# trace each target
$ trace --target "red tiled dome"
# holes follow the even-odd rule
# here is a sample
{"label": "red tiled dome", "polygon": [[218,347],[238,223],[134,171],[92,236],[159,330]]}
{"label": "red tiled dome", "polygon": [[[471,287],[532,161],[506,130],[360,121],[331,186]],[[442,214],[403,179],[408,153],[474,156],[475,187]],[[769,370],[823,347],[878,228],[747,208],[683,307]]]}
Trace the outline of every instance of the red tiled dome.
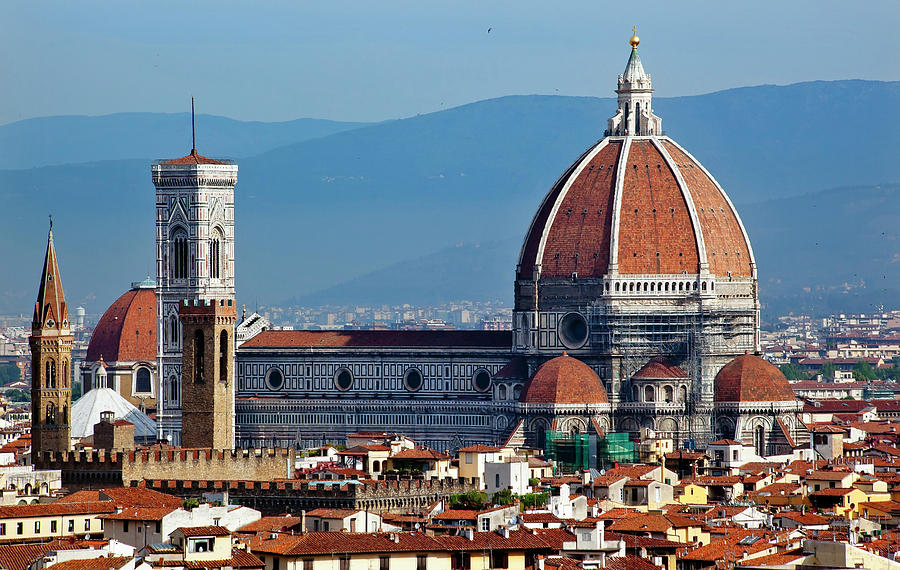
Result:
{"label": "red tiled dome", "polygon": [[596,373],[584,363],[565,354],[550,360],[540,366],[524,388],[520,401],[524,403],[543,404],[580,404],[609,403],[605,387]]}
{"label": "red tiled dome", "polygon": [[652,359],[637,372],[633,375],[633,379],[655,380],[674,379],[686,379],[690,377],[685,371],[664,357],[656,357]]}
{"label": "red tiled dome", "polygon": [[522,247],[517,272],[517,279],[533,279],[537,265],[543,278],[569,278],[574,272],[580,277],[603,277],[617,256],[618,272],[623,275],[696,274],[705,260],[712,274],[722,277],[749,277],[753,275],[751,249],[736,211],[725,194],[698,162],[668,137],[631,138],[626,157],[621,157],[626,139],[619,137],[606,137],[571,165],[546,196],[533,220]]}
{"label": "red tiled dome", "polygon": [[777,367],[763,359],[753,355],[746,354],[733,359],[720,370],[715,379],[715,402],[770,402],[797,401],[793,391],[784,375]]}
{"label": "red tiled dome", "polygon": [[155,289],[147,287],[140,287],[128,291],[117,299],[105,312],[92,333],[86,356],[86,362],[96,362],[102,357],[105,362],[125,361],[123,362],[140,361],[153,362],[156,358],[156,300]]}

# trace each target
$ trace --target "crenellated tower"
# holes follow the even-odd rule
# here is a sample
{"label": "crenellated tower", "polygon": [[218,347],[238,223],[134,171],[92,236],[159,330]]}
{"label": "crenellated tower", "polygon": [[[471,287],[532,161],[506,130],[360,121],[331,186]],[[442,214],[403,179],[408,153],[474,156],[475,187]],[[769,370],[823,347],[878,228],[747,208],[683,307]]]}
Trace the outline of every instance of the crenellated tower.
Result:
{"label": "crenellated tower", "polygon": [[182,407],[182,333],[178,313],[181,300],[205,300],[218,299],[234,301],[235,294],[234,219],[234,188],[236,184],[238,167],[232,162],[208,158],[198,154],[195,143],[190,153],[184,157],[155,163],[151,170],[156,191],[157,293],[157,367],[159,382],[158,422],[161,439],[168,439],[174,444],[181,445]]}
{"label": "crenellated tower", "polygon": [[234,327],[236,316],[234,300],[202,300],[184,301],[178,306],[182,329],[182,376],[183,380],[182,395],[182,446],[192,448],[233,449],[234,444]]}
{"label": "crenellated tower", "polygon": [[68,315],[53,239],[51,222],[38,296],[36,300],[29,343],[32,355],[32,447],[34,452],[66,451],[70,449],[71,367],[71,357],[73,342]]}

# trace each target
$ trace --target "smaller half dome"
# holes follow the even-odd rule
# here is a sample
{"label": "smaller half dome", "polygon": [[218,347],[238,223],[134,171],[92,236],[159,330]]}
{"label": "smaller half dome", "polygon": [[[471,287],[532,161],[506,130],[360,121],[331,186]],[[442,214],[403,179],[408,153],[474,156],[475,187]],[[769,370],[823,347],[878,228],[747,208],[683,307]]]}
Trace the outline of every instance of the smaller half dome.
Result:
{"label": "smaller half dome", "polygon": [[683,379],[688,379],[689,375],[681,368],[673,363],[665,357],[655,357],[642,367],[632,378],[640,380],[660,380]]}
{"label": "smaller half dome", "polygon": [[720,370],[715,379],[715,402],[790,402],[797,401],[794,392],[783,373],[775,366],[767,361],[754,355],[744,354],[732,360]]}
{"label": "smaller half dome", "polygon": [[563,353],[563,355],[549,360],[540,366],[526,385],[520,399],[522,403],[539,404],[584,404],[609,403],[606,390],[598,375],[584,363]]}

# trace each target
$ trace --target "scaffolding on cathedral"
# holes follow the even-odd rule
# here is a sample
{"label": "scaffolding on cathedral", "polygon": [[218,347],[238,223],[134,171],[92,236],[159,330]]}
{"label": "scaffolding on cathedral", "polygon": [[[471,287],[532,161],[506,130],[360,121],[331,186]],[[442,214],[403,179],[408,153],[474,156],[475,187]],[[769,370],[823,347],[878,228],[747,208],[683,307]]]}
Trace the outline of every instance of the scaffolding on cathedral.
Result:
{"label": "scaffolding on cathedral", "polygon": [[598,464],[604,468],[617,463],[633,463],[637,461],[638,452],[635,443],[629,439],[629,433],[614,433],[607,433],[598,443]]}
{"label": "scaffolding on cathedral", "polygon": [[592,449],[591,441],[597,438],[588,434],[570,433],[561,432],[556,430],[547,430],[545,452],[548,459],[555,461],[559,473],[573,473],[579,470],[585,470],[592,467],[592,458],[595,454]]}

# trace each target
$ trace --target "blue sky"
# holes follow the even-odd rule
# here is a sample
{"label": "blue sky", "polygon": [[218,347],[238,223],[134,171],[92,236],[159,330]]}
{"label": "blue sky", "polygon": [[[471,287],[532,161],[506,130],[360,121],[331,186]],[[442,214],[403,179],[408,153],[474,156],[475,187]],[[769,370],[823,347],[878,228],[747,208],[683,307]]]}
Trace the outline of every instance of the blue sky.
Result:
{"label": "blue sky", "polygon": [[850,78],[900,80],[900,3],[895,0],[858,2],[793,0],[744,2],[648,1],[628,4],[603,1],[537,2],[526,0],[485,2],[359,1],[298,2],[294,1],[220,2],[5,2],[0,13],[0,74],[4,79],[0,124],[31,117],[64,114],[103,114],[128,111],[180,112],[186,110],[191,92],[198,96],[198,111],[247,120],[275,121],[306,117],[370,121],[408,116],[506,94],[612,95],[616,75],[624,69],[632,24],[642,37],[641,54],[659,96],[688,95],[747,85]]}

